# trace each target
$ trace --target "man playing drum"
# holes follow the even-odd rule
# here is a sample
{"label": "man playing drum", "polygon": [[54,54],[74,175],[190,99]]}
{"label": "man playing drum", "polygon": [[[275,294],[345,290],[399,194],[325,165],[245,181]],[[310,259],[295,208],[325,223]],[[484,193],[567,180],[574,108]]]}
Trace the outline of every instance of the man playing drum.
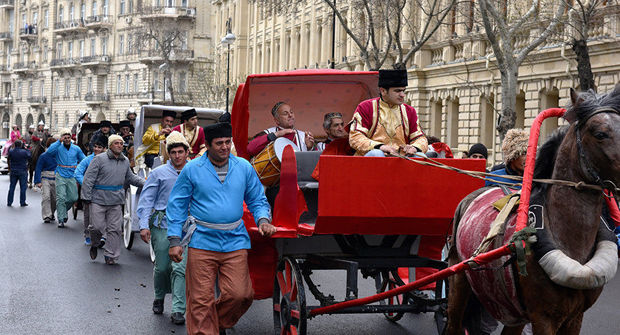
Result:
{"label": "man playing drum", "polygon": [[155,157],[164,153],[162,152],[166,149],[160,150],[166,137],[172,130],[172,125],[176,116],[176,112],[168,110],[164,110],[162,113],[162,118],[160,123],[151,124],[147,129],[142,138],[143,145],[147,147],[144,156],[145,163],[148,168],[152,168],[153,166]]}
{"label": "man playing drum", "polygon": [[380,97],[363,101],[358,105],[353,117],[349,138],[350,146],[356,150],[356,155],[376,156],[383,157],[387,154],[403,154],[412,155],[418,152],[426,153],[428,146],[427,140],[419,124],[417,113],[414,108],[404,103],[405,90],[408,83],[406,70],[379,70],[379,83]]}
{"label": "man playing drum", "polygon": [[265,130],[249,142],[247,149],[248,154],[252,157],[258,154],[272,142],[278,138],[283,137],[288,139],[295,143],[300,151],[311,151],[315,149],[315,142],[312,133],[295,129],[295,115],[290,105],[282,101],[275,104],[271,111],[276,126]]}
{"label": "man playing drum", "polygon": [[202,128],[198,126],[198,118],[196,110],[193,108],[182,112],[181,119],[183,123],[178,125],[173,128],[174,131],[177,131],[182,134],[190,145],[189,154],[189,159],[193,159],[203,154],[206,150],[204,132]]}
{"label": "man playing drum", "polygon": [[[270,224],[271,212],[258,177],[251,165],[244,159],[230,155],[232,129],[229,123],[219,123],[205,127],[207,153],[185,165],[171,191],[166,208],[166,216],[168,225],[169,255],[175,263],[183,260],[183,245],[188,245],[186,274],[187,312],[187,334],[221,334],[225,329],[233,327],[252,304],[253,291],[248,268],[247,251],[250,247],[250,240],[242,219],[244,201],[255,218],[261,235],[269,236],[276,232],[276,228]],[[220,296],[216,299],[214,289],[216,278],[219,278]],[[185,229],[185,237],[181,240]]]}

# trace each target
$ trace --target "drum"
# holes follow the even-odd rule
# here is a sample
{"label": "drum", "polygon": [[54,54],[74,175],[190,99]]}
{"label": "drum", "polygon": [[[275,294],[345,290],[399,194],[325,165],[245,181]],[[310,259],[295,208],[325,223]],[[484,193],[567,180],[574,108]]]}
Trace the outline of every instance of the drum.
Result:
{"label": "drum", "polygon": [[281,161],[282,154],[285,147],[291,145],[295,151],[299,150],[296,144],[286,138],[281,137],[272,142],[250,161],[250,162],[256,171],[263,185],[268,187],[276,185],[279,181]]}

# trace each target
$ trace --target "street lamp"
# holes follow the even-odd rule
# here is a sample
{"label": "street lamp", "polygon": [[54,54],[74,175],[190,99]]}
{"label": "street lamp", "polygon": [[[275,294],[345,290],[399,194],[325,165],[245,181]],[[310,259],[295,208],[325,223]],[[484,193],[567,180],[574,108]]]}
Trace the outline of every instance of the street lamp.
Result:
{"label": "street lamp", "polygon": [[222,45],[227,45],[227,71],[226,94],[226,112],[230,111],[229,110],[229,91],[230,81],[229,77],[230,65],[230,45],[233,44],[237,37],[232,33],[231,28],[231,18],[229,18],[226,23],[227,29],[227,34],[223,37],[221,41]]}

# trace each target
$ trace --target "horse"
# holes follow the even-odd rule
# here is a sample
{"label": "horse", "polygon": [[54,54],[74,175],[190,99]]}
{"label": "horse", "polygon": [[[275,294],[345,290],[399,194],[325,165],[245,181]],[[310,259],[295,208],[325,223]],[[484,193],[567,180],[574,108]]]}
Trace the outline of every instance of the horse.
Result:
{"label": "horse", "polygon": [[30,149],[31,151],[31,156],[28,169],[29,173],[28,187],[32,189],[33,183],[33,177],[39,157],[39,156],[45,152],[46,148],[42,145],[41,140],[37,141],[33,141]]}
{"label": "horse", "polygon": [[[614,189],[620,183],[620,83],[611,93],[599,95],[592,91],[578,93],[571,89],[571,104],[565,114],[569,124],[554,133],[539,150],[533,178],[564,180],[602,186],[597,190],[552,184],[533,183],[529,214],[529,226],[535,228],[538,242],[531,244],[531,251],[525,255],[525,275],[515,275],[518,269],[513,259],[507,256],[476,269],[450,277],[449,282],[447,334],[463,334],[466,328],[470,334],[483,333],[480,327],[480,315],[488,314],[504,324],[503,334],[521,334],[526,323],[531,323],[533,334],[579,334],[584,312],[594,304],[601,292],[605,283],[614,276],[618,265],[617,250],[610,224],[602,212],[606,207],[601,189]],[[453,232],[449,245],[449,264],[453,265],[471,257],[490,229],[490,224],[498,215],[492,204],[509,193],[498,187],[478,189],[461,201],[455,214]],[[496,247],[507,243],[515,229],[516,216],[514,212],[507,217],[504,236],[499,236],[494,242]]]}

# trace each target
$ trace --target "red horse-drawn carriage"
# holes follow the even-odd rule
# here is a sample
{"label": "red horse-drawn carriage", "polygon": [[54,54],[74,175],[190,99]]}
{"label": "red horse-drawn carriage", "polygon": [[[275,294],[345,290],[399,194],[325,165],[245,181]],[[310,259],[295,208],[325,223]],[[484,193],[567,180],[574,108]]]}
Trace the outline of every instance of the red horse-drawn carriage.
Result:
{"label": "red horse-drawn carriage", "polygon": [[[382,158],[322,155],[318,152],[294,152],[292,147],[286,147],[280,157],[279,191],[274,203],[273,222],[279,229],[272,239],[259,237],[249,211],[244,217],[253,245],[249,260],[255,299],[273,298],[274,324],[277,332],[283,334],[306,334],[307,318],[326,313],[383,313],[394,322],[405,313],[434,312],[440,334],[445,322],[446,297],[442,294],[443,282],[436,282],[435,297],[427,297],[410,292],[372,304],[362,304],[341,309],[329,309],[339,301],[321,291],[312,279],[312,270],[341,269],[347,272],[345,302],[358,299],[358,273],[374,279],[377,293],[403,285],[409,280],[399,268],[447,268],[436,250],[441,250],[450,231],[455,208],[463,197],[483,185],[483,181],[442,169],[416,164],[401,158]],[[297,126],[318,136],[323,133],[322,126],[323,114],[330,112],[341,112],[346,122],[350,120],[357,104],[363,100],[378,96],[378,72],[352,72],[332,70],[301,70],[280,73],[252,75],[238,88],[232,111],[233,137],[238,155],[247,158],[246,148],[249,137],[271,126],[270,109],[276,101],[287,101],[295,112]],[[444,164],[467,170],[485,171],[484,161],[464,159],[438,159]],[[306,287],[319,303],[316,307],[306,304]],[[318,164],[320,173],[319,182],[310,176]]]}

